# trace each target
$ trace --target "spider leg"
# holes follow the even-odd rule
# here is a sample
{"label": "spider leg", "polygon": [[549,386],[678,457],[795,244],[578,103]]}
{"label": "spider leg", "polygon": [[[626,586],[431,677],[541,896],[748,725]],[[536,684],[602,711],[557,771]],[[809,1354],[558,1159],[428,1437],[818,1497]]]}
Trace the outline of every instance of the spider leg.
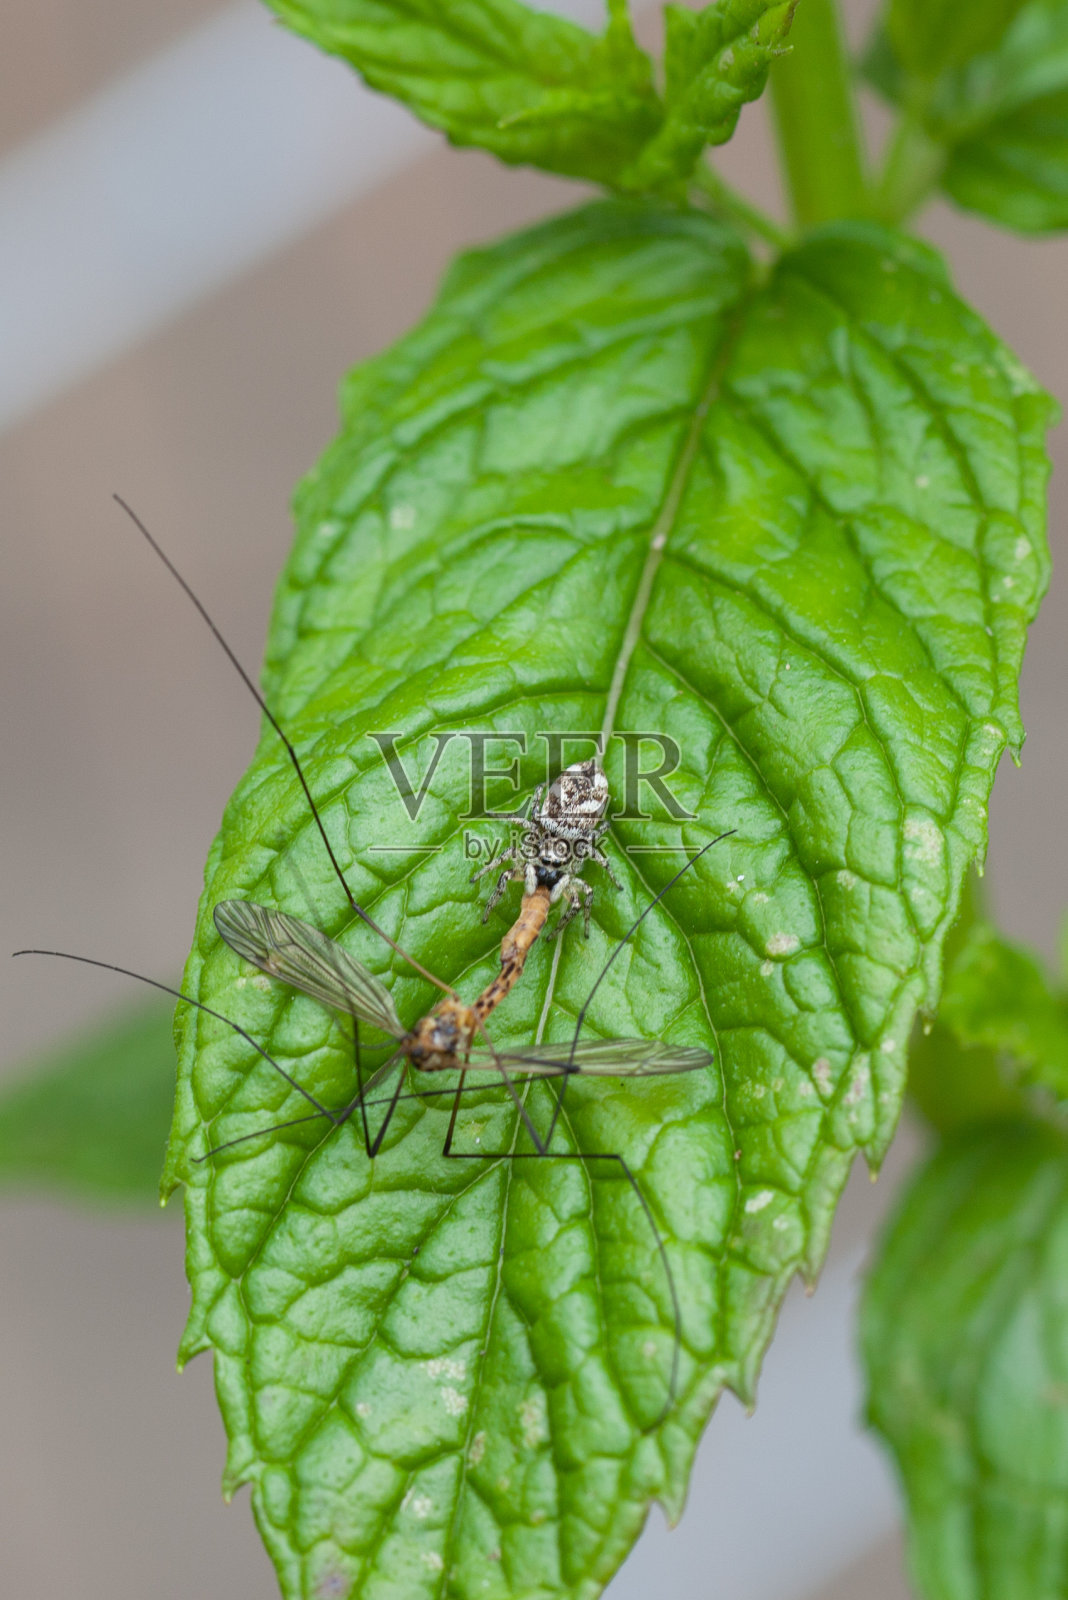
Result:
{"label": "spider leg", "polygon": [[550,896],[550,905],[558,903],[562,898],[565,902],[565,909],[556,923],[544,936],[547,942],[555,939],[575,914],[577,899],[571,875],[566,872],[553,887]]}
{"label": "spider leg", "polygon": [[591,853],[593,858],[606,874],[614,889],[621,890],[623,886],[614,874],[609,860],[602,850],[595,844]]}
{"label": "spider leg", "polygon": [[484,907],[482,918],[483,925],[487,922],[493,910],[503,896],[508,885],[512,881],[519,875],[515,868],[506,868],[501,874],[495,886]]}
{"label": "spider leg", "polygon": [[514,861],[518,858],[514,847],[510,847],[497,855],[493,855],[481,866],[476,869],[470,876],[468,881],[474,883],[495,867],[506,861]]}
{"label": "spider leg", "polygon": [[594,895],[594,891],[592,887],[581,880],[576,880],[576,889],[583,895],[584,938],[589,939],[591,912]]}
{"label": "spider leg", "polygon": [[554,894],[566,902],[565,908],[554,927],[546,937],[550,939],[558,937],[582,907],[583,912],[585,937],[589,938],[590,916],[594,893],[593,888],[579,878],[566,875],[557,885]]}

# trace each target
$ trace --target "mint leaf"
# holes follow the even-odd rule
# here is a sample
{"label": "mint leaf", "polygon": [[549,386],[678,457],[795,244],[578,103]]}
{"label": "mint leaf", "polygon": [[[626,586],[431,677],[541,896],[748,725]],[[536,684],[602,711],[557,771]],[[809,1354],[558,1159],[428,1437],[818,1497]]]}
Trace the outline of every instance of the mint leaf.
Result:
{"label": "mint leaf", "polygon": [[909,73],[918,79],[932,81],[945,72],[996,46],[1027,0],[970,0],[964,5],[958,0],[890,0],[886,15],[886,31],[896,56]]}
{"label": "mint leaf", "polygon": [[743,104],[761,96],[771,61],[782,48],[798,0],[719,0],[697,12],[674,5],[665,6],[665,122],[638,162],[636,187],[663,188],[674,180],[688,178],[705,146],[723,144],[732,136]]}
{"label": "mint leaf", "polygon": [[[1025,632],[1047,578],[1042,512],[1048,401],[950,287],[934,255],[874,226],[833,226],[761,275],[734,236],[701,216],[618,202],[585,209],[460,260],[423,325],[346,382],[341,434],[298,493],[298,538],[278,593],[265,683],[296,744],[355,893],[416,958],[472,996],[495,970],[514,895],[484,927],[464,845],[471,794],[461,740],[448,745],[413,825],[371,733],[400,729],[415,791],[440,733],[479,728],[526,734],[523,791],[544,774],[541,729],[655,730],[679,745],[672,790],[695,822],[615,817],[612,856],[624,892],[599,884],[592,937],[539,945],[492,1028],[500,1045],[565,1038],[608,952],[678,865],[678,853],[734,828],[650,916],[595,996],[591,1033],[669,1038],[716,1051],[707,1076],[572,1084],[559,1150],[621,1151],[633,1168],[674,1267],[684,1332],[678,1390],[662,1422],[674,1330],[668,1292],[640,1204],[604,1162],[443,1160],[447,1102],[406,1100],[372,1166],[353,1122],[332,1134],[305,1122],[196,1165],[207,1147],[308,1110],[260,1058],[211,1019],[181,1015],[181,1077],[167,1181],[185,1180],[193,1305],[182,1354],[212,1346],[230,1446],[226,1483],[252,1482],[254,1507],[287,1595],[404,1593],[593,1595],[622,1559],[656,1495],[677,1515],[697,1438],[724,1383],[749,1399],[780,1300],[794,1272],[815,1274],[854,1152],[881,1157],[898,1116],[912,1016],[936,998],[942,945],[969,861],[984,848],[986,799],[1001,750],[1022,737],[1015,691]],[[214,934],[212,905],[242,895],[309,917],[387,979],[401,1018],[417,1020],[435,993],[350,916],[278,742],[269,732],[231,803],[212,855],[186,989],[236,1019],[328,1105],[344,1105],[354,1081],[350,1046],[321,1007],[244,968]],[[510,1150],[515,1116],[493,1087],[467,1101],[459,1122],[465,1149]],[[624,750],[611,739],[605,762],[618,804],[625,794]],[[527,1102],[543,1128],[550,1100],[542,1083]],[[500,782],[488,804],[505,809],[516,797]]]}
{"label": "mint leaf", "polygon": [[266,0],[277,16],[297,33],[352,64],[371,88],[393,95],[456,144],[480,146],[508,163],[531,164],[555,172],[625,187],[627,170],[661,122],[661,109],[652,83],[651,62],[633,41],[625,0],[610,0],[607,30],[598,37],[564,18],[534,10],[516,0]]}
{"label": "mint leaf", "polygon": [[954,142],[944,177],[944,188],[958,204],[1022,232],[1039,233],[1068,227],[1068,4],[1043,2],[1026,8],[998,51],[977,62],[953,96],[963,132]]}
{"label": "mint leaf", "polygon": [[1063,995],[1054,994],[1039,960],[1028,951],[1001,938],[988,923],[976,924],[949,972],[939,1017],[963,1044],[987,1047],[1010,1059],[1024,1082],[1046,1086],[1061,1100],[1068,1100],[1068,1012]]}
{"label": "mint leaf", "polygon": [[[917,106],[928,134],[946,150],[940,184],[956,204],[1023,233],[1040,233],[1068,227],[1068,0],[1032,0],[1027,6],[1007,8],[1017,14],[1005,34],[988,39],[982,53],[971,54],[929,84],[912,81],[902,58],[893,61],[884,38],[867,63],[869,75],[890,99]],[[955,14],[964,19],[972,14],[971,7],[955,7]]]}
{"label": "mint leaf", "polygon": [[1000,1127],[950,1143],[915,1179],[885,1241],[866,1291],[862,1320],[870,1419],[894,1454],[907,1493],[911,1570],[918,1594],[932,1600],[973,1600],[977,1595],[1033,1597],[1059,1595],[1068,1581],[1068,1535],[1063,1511],[1068,1483],[1068,1339],[1064,1300],[1068,1271],[1068,1150],[1060,1136],[1043,1129]]}
{"label": "mint leaf", "polygon": [[155,1200],[173,1100],[174,1054],[170,1004],[154,1003],[134,1008],[55,1051],[0,1093],[0,1184],[40,1187],[99,1202],[151,1204]]}
{"label": "mint leaf", "polygon": [[914,1038],[909,1060],[909,1087],[926,1118],[944,1133],[976,1122],[1045,1116],[1068,1099],[1068,1006],[1064,993],[1054,991],[1036,955],[1001,938],[983,918],[970,918],[954,929],[948,942],[944,990],[934,1025]]}

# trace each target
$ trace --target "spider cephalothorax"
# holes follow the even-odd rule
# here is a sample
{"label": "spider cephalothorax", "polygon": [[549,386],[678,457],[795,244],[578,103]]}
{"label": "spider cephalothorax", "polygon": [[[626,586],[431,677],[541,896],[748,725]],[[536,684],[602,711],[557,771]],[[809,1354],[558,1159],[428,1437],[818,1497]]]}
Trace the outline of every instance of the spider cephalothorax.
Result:
{"label": "spider cephalothorax", "polygon": [[559,933],[582,906],[587,937],[594,890],[578,876],[590,858],[603,867],[614,886],[620,887],[599,844],[610,823],[606,815],[610,794],[607,778],[595,758],[568,766],[550,785],[540,784],[535,790],[528,818],[516,813],[507,818],[522,823],[523,831],[518,841],[472,874],[473,882],[493,868],[511,862],[501,873],[485,908],[483,920],[487,919],[511,881],[523,881],[525,896],[532,896],[538,888],[549,888],[551,904],[563,899],[567,905],[553,933]]}

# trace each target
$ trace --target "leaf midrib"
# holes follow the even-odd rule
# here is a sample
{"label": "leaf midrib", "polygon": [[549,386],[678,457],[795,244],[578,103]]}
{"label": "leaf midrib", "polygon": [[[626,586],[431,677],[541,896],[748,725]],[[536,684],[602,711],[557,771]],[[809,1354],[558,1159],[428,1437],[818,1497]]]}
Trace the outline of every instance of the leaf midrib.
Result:
{"label": "leaf midrib", "polygon": [[[602,734],[605,743],[612,733],[629,666],[642,631],[656,579],[699,448],[702,432],[752,296],[752,289],[741,297],[724,332],[721,328],[713,348],[708,379],[693,412],[657,514],[650,526],[648,548],[614,665],[606,697]],[[469,1411],[470,1420],[461,1457],[461,1474],[446,1540],[443,1582],[450,1566],[448,1555],[456,1536],[465,1493],[467,1455],[477,1407],[473,1402]],[[500,1264],[507,1249],[511,1163],[501,1210],[500,1249],[494,1291],[487,1319],[486,1348],[488,1353],[490,1326],[502,1285]],[[554,1001],[563,943],[557,941],[536,1034],[540,1043]],[[587,1182],[588,1226],[598,1260],[593,1184]],[[734,1137],[721,1059],[719,1055],[723,1113],[733,1141]],[[698,973],[701,1004],[711,1031],[716,1033],[696,960],[693,969]],[[607,1321],[601,1272],[595,1263],[594,1273],[602,1319]],[[554,1471],[559,1472],[560,1465],[550,1413],[547,1419]],[[480,1390],[486,1359],[480,1358],[474,1394]],[[520,1125],[516,1118],[509,1155],[515,1151]],[[735,1167],[736,1185],[735,1207],[741,1195],[741,1179]],[[574,1131],[565,1109],[560,1119],[574,1137]],[[680,928],[693,961],[693,954],[686,931]],[[522,1096],[525,1105],[531,1089],[529,1083]],[[625,1390],[617,1384],[618,1391],[625,1401]],[[557,1553],[561,1555],[558,1526]]]}

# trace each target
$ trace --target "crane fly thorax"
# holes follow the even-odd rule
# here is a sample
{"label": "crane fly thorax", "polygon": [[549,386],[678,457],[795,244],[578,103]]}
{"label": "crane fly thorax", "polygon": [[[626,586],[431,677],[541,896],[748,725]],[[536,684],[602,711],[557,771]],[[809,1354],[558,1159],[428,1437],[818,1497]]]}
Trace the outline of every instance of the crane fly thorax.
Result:
{"label": "crane fly thorax", "polygon": [[469,1050],[478,1025],[476,1012],[457,998],[449,996],[415,1026],[402,1040],[402,1049],[414,1066],[423,1071],[431,1071],[455,1069],[462,1065],[461,1057]]}

